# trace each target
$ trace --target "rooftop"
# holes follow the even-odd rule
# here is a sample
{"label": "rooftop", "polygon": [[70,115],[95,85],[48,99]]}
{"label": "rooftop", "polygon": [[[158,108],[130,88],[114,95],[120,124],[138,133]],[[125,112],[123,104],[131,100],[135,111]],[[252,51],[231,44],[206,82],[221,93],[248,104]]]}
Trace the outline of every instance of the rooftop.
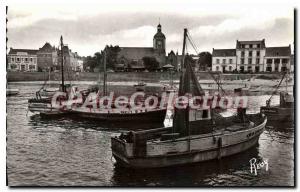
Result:
{"label": "rooftop", "polygon": [[215,57],[229,57],[236,56],[236,49],[213,49],[213,51],[212,56]]}
{"label": "rooftop", "polygon": [[286,46],[284,47],[267,47],[266,50],[266,54],[267,58],[269,56],[291,56],[291,48],[290,46]]}
{"label": "rooftop", "polygon": [[29,55],[36,55],[38,50],[32,49],[16,49],[10,48],[9,54],[16,54],[22,52],[23,53],[27,53]]}

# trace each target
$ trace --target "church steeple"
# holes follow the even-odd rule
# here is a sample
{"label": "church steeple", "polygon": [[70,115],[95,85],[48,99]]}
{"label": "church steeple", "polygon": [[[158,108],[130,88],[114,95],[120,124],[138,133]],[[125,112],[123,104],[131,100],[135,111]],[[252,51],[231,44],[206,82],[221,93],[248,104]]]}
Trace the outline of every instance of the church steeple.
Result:
{"label": "church steeple", "polygon": [[159,23],[157,27],[157,32],[161,32],[161,24]]}
{"label": "church steeple", "polygon": [[153,41],[153,48],[159,52],[160,53],[165,53],[165,38],[166,40],[165,36],[162,32],[162,28],[160,22],[159,23],[157,27],[157,32],[154,36]]}

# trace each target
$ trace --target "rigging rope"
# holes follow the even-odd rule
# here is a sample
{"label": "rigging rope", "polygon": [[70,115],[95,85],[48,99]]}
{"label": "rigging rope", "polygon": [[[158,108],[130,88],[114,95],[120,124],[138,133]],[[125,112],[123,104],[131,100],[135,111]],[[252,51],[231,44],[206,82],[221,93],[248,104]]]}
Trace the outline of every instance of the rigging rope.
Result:
{"label": "rigging rope", "polygon": [[[198,47],[197,47],[190,34],[189,35],[189,31],[187,34],[187,38],[192,46],[197,55],[199,55]],[[212,77],[213,79],[217,84],[220,88],[224,95],[226,93],[222,86],[221,87],[221,83],[218,81],[217,80],[213,75],[213,74],[209,72],[209,73]]]}
{"label": "rigging rope", "polygon": [[280,82],[277,86],[276,88],[272,93],[270,98],[266,101],[266,105],[269,106],[270,106],[270,103],[272,98],[279,88],[286,74],[287,73],[284,73]]}

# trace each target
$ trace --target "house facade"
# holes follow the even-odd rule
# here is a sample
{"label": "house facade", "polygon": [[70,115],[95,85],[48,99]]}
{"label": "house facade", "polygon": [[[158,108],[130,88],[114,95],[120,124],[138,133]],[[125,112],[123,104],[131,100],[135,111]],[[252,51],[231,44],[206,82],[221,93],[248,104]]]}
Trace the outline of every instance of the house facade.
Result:
{"label": "house facade", "polygon": [[10,48],[10,50],[7,56],[7,70],[10,71],[25,71],[23,72],[32,71],[36,71],[38,70],[37,59],[37,54],[38,50],[26,49],[16,49]]}
{"label": "house facade", "polygon": [[212,71],[227,72],[233,71],[244,72],[258,73],[259,72],[274,72],[289,71],[293,71],[293,67],[291,67],[291,49],[290,45],[285,47],[266,47],[265,43],[265,39],[257,41],[239,41],[237,40],[235,49],[213,49],[212,60]]}
{"label": "house facade", "polygon": [[57,56],[58,49],[51,45],[50,43],[46,42],[43,47],[39,48],[38,52],[37,53],[37,62],[39,71],[51,70],[55,70],[58,69],[58,54]]}
{"label": "house facade", "polygon": [[266,54],[264,58],[264,63],[265,63],[264,67],[264,71],[273,72],[289,71],[293,71],[293,67],[291,65],[291,47],[289,46],[285,47],[268,47],[266,50]]}
{"label": "house facade", "polygon": [[[7,71],[21,71],[25,72],[30,71],[47,71],[51,70],[52,71],[61,69],[61,56],[60,58],[61,51],[54,47],[50,43],[46,42],[42,47],[37,50],[31,49],[16,49],[10,48],[9,52],[7,56]],[[68,45],[63,46],[64,60],[64,65],[68,70],[77,71],[83,71],[83,59],[79,56],[77,52],[73,52],[69,49]]]}
{"label": "house facade", "polygon": [[231,72],[237,69],[236,61],[236,50],[234,49],[213,49],[212,56],[212,71],[218,71],[227,72],[225,71]]}

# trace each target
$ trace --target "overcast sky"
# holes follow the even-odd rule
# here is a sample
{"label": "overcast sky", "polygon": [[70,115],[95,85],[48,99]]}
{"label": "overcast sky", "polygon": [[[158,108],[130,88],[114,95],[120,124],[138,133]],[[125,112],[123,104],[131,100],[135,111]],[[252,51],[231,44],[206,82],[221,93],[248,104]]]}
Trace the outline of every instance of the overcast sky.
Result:
{"label": "overcast sky", "polygon": [[[58,46],[60,35],[63,35],[65,44],[68,44],[72,51],[76,51],[83,56],[92,55],[96,52],[102,50],[106,44],[123,46],[146,47],[151,47],[153,42],[153,36],[156,32],[156,28],[160,19],[163,33],[166,35],[166,43],[167,53],[171,50],[182,52],[183,28],[188,28],[189,32],[196,44],[199,52],[204,51],[212,52],[212,48],[235,48],[236,40],[259,40],[265,38],[267,46],[287,46],[293,43],[293,9],[288,7],[244,6],[199,6],[183,4],[178,4],[173,6],[156,4],[131,6],[127,5],[111,6],[113,5],[98,5],[84,6],[68,4],[57,6],[50,5],[44,6],[8,6],[8,47],[18,48],[39,49],[46,41],[56,46]],[[188,49],[190,53],[194,53],[190,46]]]}

